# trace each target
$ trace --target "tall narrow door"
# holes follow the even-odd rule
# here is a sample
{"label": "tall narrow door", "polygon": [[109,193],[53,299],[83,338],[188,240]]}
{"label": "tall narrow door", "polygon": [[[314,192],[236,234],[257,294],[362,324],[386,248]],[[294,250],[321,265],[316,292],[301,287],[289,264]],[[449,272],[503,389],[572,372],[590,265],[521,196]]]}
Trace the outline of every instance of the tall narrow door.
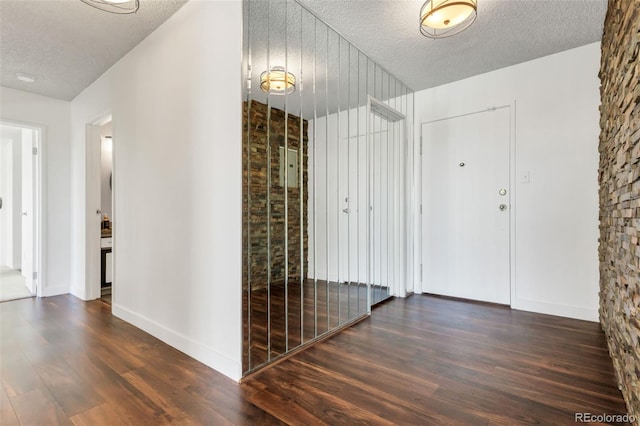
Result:
{"label": "tall narrow door", "polygon": [[504,304],[510,304],[509,227],[510,220],[509,149],[510,120],[508,107],[423,124],[421,130],[423,148],[422,161],[422,225],[423,269],[422,284],[423,292]]}
{"label": "tall narrow door", "polygon": [[33,294],[36,292],[34,278],[34,207],[34,186],[33,171],[34,155],[33,151],[34,145],[34,131],[30,129],[22,129],[21,153],[22,181],[21,211],[22,243],[21,266],[23,275],[27,289]]}

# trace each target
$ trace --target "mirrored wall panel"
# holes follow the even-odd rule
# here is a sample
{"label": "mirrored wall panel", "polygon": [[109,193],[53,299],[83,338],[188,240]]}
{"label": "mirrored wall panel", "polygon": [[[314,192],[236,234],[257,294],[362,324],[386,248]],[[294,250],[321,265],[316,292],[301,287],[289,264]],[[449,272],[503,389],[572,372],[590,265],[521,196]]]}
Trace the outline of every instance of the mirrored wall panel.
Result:
{"label": "mirrored wall panel", "polygon": [[411,222],[408,215],[412,180],[410,135],[413,127],[413,93],[401,82],[382,68],[295,0],[246,0],[244,4],[243,97],[243,287],[244,347],[243,371],[247,374],[302,346],[356,321],[369,313],[372,305],[394,295],[404,295],[411,270],[406,236]]}

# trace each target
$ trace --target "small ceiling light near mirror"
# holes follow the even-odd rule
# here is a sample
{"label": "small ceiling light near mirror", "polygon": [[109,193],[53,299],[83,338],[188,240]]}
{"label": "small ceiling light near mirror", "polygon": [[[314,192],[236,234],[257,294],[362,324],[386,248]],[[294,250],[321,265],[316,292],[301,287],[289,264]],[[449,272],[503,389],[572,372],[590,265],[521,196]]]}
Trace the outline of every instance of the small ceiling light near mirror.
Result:
{"label": "small ceiling light near mirror", "polygon": [[131,14],[137,12],[139,8],[139,0],[81,0],[82,2],[100,10],[111,13],[118,14]]}
{"label": "small ceiling light near mirror", "polygon": [[34,83],[36,79],[35,78],[34,76],[23,73],[16,73],[16,77],[19,81],[27,83]]}
{"label": "small ceiling light near mirror", "polygon": [[420,31],[424,36],[435,39],[449,37],[459,33],[466,29],[475,21],[477,14],[477,0],[427,0],[422,7],[420,13]]}
{"label": "small ceiling light near mirror", "polygon": [[266,93],[279,95],[290,94],[295,91],[296,78],[292,73],[286,72],[284,68],[279,66],[275,66],[268,72],[266,71],[261,74],[261,82],[260,87],[262,91]]}

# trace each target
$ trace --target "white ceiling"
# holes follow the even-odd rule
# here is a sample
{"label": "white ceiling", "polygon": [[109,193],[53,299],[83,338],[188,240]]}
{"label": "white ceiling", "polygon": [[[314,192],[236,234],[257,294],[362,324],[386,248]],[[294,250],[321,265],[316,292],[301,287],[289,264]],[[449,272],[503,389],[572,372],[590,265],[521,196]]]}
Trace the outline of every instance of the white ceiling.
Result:
{"label": "white ceiling", "polygon": [[[70,101],[179,9],[188,0],[141,0],[139,12],[131,15],[117,15],[98,10],[83,3],[79,0],[0,0],[0,85]],[[19,71],[36,77],[36,83],[22,83],[15,77]]]}
{"label": "white ceiling", "polygon": [[418,90],[447,83],[591,43],[601,40],[603,24],[607,8],[607,0],[478,0],[478,17],[471,27],[454,37],[436,40],[426,38],[419,33],[418,25],[419,11],[425,0],[300,0],[307,7],[377,62],[414,90]]}
{"label": "white ceiling", "polygon": [[[407,0],[301,0],[305,5],[381,65],[414,90],[435,86],[587,44],[600,40],[607,0],[478,0],[478,18],[470,28],[455,37],[439,40],[426,39],[418,31],[418,14],[423,1]],[[70,101],[182,6],[188,0],[141,0],[140,10],[134,15],[113,15],[90,7],[78,0],[0,0],[0,84],[6,86]],[[37,81],[31,84],[19,82],[16,78],[17,71],[35,76]]]}

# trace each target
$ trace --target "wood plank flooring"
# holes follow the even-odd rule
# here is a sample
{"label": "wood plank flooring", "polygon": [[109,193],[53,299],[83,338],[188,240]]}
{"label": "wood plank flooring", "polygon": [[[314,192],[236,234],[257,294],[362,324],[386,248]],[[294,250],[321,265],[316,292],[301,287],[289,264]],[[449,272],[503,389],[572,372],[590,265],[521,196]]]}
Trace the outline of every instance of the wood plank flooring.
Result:
{"label": "wood plank flooring", "polygon": [[373,316],[335,336],[254,375],[239,385],[110,314],[110,307],[101,301],[83,302],[68,295],[42,299],[29,299],[0,303],[0,424],[150,425],[173,424],[217,425],[222,424],[428,424],[574,424],[574,412],[621,414],[627,412],[616,383],[602,332],[597,324],[427,296],[391,300],[375,308]]}

